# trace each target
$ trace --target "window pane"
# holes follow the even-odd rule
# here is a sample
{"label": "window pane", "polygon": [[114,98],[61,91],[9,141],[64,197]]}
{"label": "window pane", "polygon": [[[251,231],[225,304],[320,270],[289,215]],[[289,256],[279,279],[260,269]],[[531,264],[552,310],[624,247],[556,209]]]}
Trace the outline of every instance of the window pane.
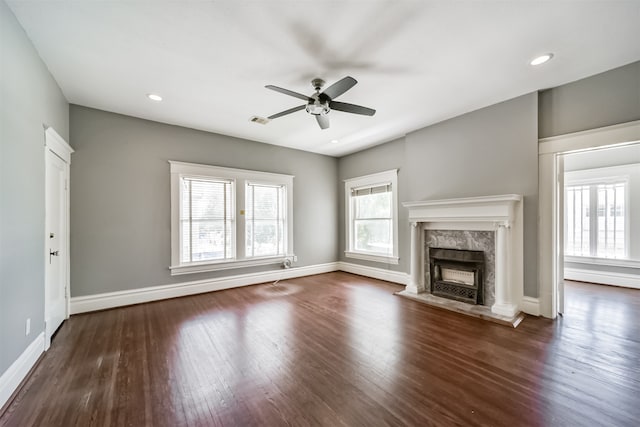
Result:
{"label": "window pane", "polygon": [[286,228],[285,211],[285,192],[283,187],[266,185],[248,184],[246,190],[246,253],[246,257],[263,256],[273,256],[286,253],[284,232]]}
{"label": "window pane", "polygon": [[355,250],[369,252],[388,256],[391,256],[393,252],[392,243],[392,223],[391,219],[380,219],[368,220],[354,220],[355,230]]}
{"label": "window pane", "polygon": [[392,192],[384,192],[382,193],[363,195],[354,197],[355,201],[355,219],[366,218],[391,218],[391,208]]}
{"label": "window pane", "polygon": [[590,196],[590,186],[572,186],[566,188],[565,203],[565,207],[566,211],[565,215],[567,223],[565,225],[566,231],[565,254],[576,256],[590,256],[590,220],[589,216]]}
{"label": "window pane", "polygon": [[229,241],[228,236],[230,235],[230,231],[228,222],[225,230],[225,220],[213,221],[201,220],[192,222],[192,231],[191,235],[192,241],[192,261],[196,262],[210,260],[225,259],[225,247]]}
{"label": "window pane", "polygon": [[267,256],[283,254],[283,222],[276,220],[255,220],[247,223],[247,252],[255,256]]}
{"label": "window pane", "polygon": [[181,262],[197,262],[232,258],[232,229],[233,228],[231,182],[223,181],[189,178],[184,177],[181,182],[180,236],[181,240]]}
{"label": "window pane", "polygon": [[598,229],[597,252],[597,257],[614,258],[623,258],[626,256],[625,247],[625,203],[626,183],[614,183],[612,184],[600,184],[597,186],[598,202]]}

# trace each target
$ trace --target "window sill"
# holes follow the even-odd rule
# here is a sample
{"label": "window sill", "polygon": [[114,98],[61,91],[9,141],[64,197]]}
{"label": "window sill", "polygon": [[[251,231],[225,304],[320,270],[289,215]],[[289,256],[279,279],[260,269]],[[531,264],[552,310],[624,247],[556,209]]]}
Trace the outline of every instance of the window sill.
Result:
{"label": "window sill", "polygon": [[377,255],[366,253],[357,252],[345,251],[345,256],[348,258],[352,258],[364,260],[369,261],[378,262],[397,265],[399,262],[399,257],[390,257],[381,255]]}
{"label": "window sill", "polygon": [[278,264],[282,263],[288,258],[292,263],[298,259],[295,255],[285,255],[287,256],[282,256],[255,258],[239,260],[224,261],[216,262],[196,263],[184,265],[172,266],[169,267],[172,276],[216,271],[241,268]]}
{"label": "window sill", "polygon": [[566,262],[584,264],[597,265],[608,266],[621,267],[640,268],[640,261],[631,259],[622,259],[590,257],[577,256],[573,256],[565,255],[564,260]]}

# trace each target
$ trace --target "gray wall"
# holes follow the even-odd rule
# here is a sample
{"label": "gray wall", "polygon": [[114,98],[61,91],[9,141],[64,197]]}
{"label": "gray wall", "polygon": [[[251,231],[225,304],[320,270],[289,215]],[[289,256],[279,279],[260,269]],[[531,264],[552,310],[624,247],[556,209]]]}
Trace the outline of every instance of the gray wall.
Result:
{"label": "gray wall", "polygon": [[[339,162],[339,180],[399,167],[399,202],[515,193],[524,195],[525,289],[525,295],[537,296],[537,219],[538,201],[537,120],[537,94],[532,93],[427,127],[412,133],[401,139],[341,158]],[[340,260],[409,272],[409,228],[406,209],[399,205],[399,244],[400,264],[396,266],[362,262],[344,257],[344,187],[340,181],[339,186],[341,197],[340,224]]]}
{"label": "gray wall", "polygon": [[[4,1],[0,0],[0,238],[0,376],[44,329],[44,138],[43,123],[53,126],[60,135],[68,138],[68,105],[63,95],[21,27]],[[27,318],[31,318],[31,333],[25,337],[25,323]]]}
{"label": "gray wall", "polygon": [[540,138],[597,128],[636,120],[640,120],[640,61],[549,90],[539,92],[539,134]]}
{"label": "gray wall", "polygon": [[337,172],[336,158],[164,124],[78,106],[70,105],[70,142],[76,151],[71,166],[71,295],[79,296],[204,279],[278,268],[277,266],[176,276],[170,276],[170,185],[168,160],[173,160],[294,175],[294,251],[298,257],[297,266],[335,262],[337,246],[337,193],[335,183]]}

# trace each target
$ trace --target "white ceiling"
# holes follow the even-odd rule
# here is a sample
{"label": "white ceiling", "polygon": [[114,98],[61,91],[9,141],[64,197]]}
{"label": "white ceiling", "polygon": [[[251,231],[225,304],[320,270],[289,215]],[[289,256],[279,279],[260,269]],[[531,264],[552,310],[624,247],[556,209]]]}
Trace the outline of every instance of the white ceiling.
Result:
{"label": "white ceiling", "polygon": [[[334,156],[350,153],[397,137],[430,124],[533,91],[566,83],[640,59],[640,1],[524,1],[375,1],[315,0],[117,1],[11,0],[7,1],[70,103],[77,104],[134,116]],[[318,75],[330,84],[349,74],[360,82],[337,100],[376,108],[374,118],[331,111],[331,129],[321,131],[314,118],[302,110],[262,125],[249,122],[251,115],[266,116],[301,104],[300,100],[264,88],[268,83],[306,94],[314,92],[309,81]],[[533,57],[548,52],[556,54],[552,61],[535,69],[528,64]],[[162,94],[164,101],[156,104],[145,97],[148,92]]]}

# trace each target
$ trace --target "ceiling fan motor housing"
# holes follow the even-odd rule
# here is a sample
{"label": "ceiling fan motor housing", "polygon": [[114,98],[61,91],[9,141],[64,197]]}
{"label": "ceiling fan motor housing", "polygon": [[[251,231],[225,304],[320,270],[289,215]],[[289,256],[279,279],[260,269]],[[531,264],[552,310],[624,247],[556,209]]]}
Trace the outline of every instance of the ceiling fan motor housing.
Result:
{"label": "ceiling fan motor housing", "polygon": [[310,114],[315,115],[325,115],[330,112],[329,103],[327,99],[322,99],[316,95],[314,95],[310,98],[305,110]]}

